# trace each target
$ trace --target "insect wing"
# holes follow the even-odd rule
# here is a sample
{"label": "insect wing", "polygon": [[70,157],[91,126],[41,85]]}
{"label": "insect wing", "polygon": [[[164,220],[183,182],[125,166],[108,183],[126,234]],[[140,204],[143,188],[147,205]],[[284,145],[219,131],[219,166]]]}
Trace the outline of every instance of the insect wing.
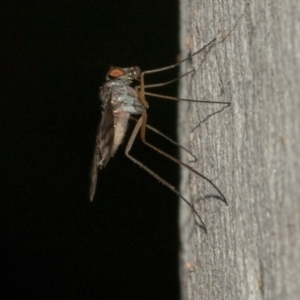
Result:
{"label": "insect wing", "polygon": [[114,137],[114,118],[111,100],[112,99],[112,95],[111,93],[111,97],[107,104],[104,112],[103,112],[101,121],[98,129],[97,142],[98,147],[100,156],[100,161],[98,161],[98,164],[100,168],[104,167],[107,163],[109,160],[111,156],[111,150],[113,145]]}
{"label": "insect wing", "polygon": [[90,200],[92,203],[94,196],[95,192],[97,183],[98,167],[98,165],[97,164],[100,158],[98,146],[97,140],[96,142],[94,152],[93,160],[92,162],[91,175],[90,192]]}
{"label": "insect wing", "polygon": [[105,110],[102,114],[102,118],[98,127],[98,131],[94,150],[94,154],[92,164],[91,174],[90,197],[90,201],[92,201],[96,190],[97,181],[98,167],[102,168],[106,165],[108,161],[109,161],[114,138],[114,118],[112,109],[111,98],[107,103]]}

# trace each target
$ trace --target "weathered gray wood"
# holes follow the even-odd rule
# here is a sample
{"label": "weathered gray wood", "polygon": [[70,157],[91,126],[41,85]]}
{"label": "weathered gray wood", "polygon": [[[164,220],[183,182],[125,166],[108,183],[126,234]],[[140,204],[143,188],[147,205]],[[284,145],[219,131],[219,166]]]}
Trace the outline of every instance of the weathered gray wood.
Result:
{"label": "weathered gray wood", "polygon": [[191,165],[214,181],[228,199],[228,207],[213,197],[217,192],[207,183],[196,176],[191,176],[191,198],[207,226],[208,234],[194,225],[189,208],[183,204],[180,222],[182,238],[181,269],[183,299],[300,299],[300,86],[300,0],[274,1],[259,0],[247,1],[227,1],[181,0],[182,9],[187,9],[182,16],[181,43],[182,50],[187,54],[188,46],[186,42],[187,32],[191,33],[192,53],[216,37],[217,43],[204,58],[200,54],[192,59],[196,74],[182,88],[186,96],[190,88],[192,98],[215,101],[231,101],[231,106],[200,124],[210,114],[220,109],[221,105],[192,104],[188,115],[187,108],[181,108],[180,124],[189,119],[188,131],[181,134],[190,138],[192,152],[196,154],[199,160]]}

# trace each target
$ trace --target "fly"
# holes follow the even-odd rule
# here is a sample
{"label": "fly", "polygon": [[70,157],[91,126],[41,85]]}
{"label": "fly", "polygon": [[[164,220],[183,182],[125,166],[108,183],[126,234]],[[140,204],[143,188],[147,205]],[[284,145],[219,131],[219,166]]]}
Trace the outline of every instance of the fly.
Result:
{"label": "fly", "polygon": [[[191,152],[166,136],[156,129],[147,124],[147,115],[148,103],[144,96],[149,96],[176,101],[184,101],[204,103],[223,104],[229,106],[230,102],[218,102],[183,99],[146,92],[145,89],[156,87],[164,86],[178,80],[192,72],[192,70],[177,78],[168,82],[149,85],[145,85],[144,78],[146,74],[162,72],[174,68],[205,49],[208,51],[215,41],[215,39],[208,44],[187,58],[173,65],[157,69],[145,71],[141,72],[139,67],[122,68],[118,67],[113,67],[107,72],[106,81],[100,89],[100,95],[103,109],[102,118],[99,125],[94,152],[91,174],[90,201],[93,201],[95,193],[97,181],[98,168],[103,169],[111,157],[113,157],[116,151],[122,142],[126,132],[129,119],[135,120],[136,124],[131,134],[125,150],[125,155],[131,160],[167,187],[189,205],[199,218],[201,222],[201,226],[206,232],[206,228],[200,216],[190,202],[180,194],[178,190],[173,186],[138,160],[129,154],[130,150],[140,130],[141,139],[144,144],[176,163],[188,169],[208,182],[217,190],[220,195],[220,200],[227,204],[226,198],[215,184],[209,179],[188,165],[146,141],[146,129],[153,131],[191,154]],[[134,82],[132,81],[138,81],[141,83],[134,88],[130,85]],[[132,115],[139,115],[138,119],[133,118]]]}

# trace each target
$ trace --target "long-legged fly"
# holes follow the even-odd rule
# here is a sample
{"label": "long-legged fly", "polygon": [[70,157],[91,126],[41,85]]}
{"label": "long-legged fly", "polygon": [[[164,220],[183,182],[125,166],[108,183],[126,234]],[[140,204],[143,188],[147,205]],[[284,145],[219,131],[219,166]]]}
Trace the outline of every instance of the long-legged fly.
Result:
{"label": "long-legged fly", "polygon": [[[144,79],[146,74],[151,74],[165,71],[174,68],[205,49],[207,50],[214,44],[215,39],[208,44],[193,54],[177,63],[166,67],[141,72],[139,67],[131,67],[127,68],[113,67],[109,70],[106,77],[106,81],[100,89],[100,96],[102,103],[103,111],[101,120],[98,128],[91,173],[90,201],[93,200],[96,188],[97,180],[98,168],[102,169],[106,166],[111,157],[113,157],[116,151],[122,142],[127,129],[129,119],[135,120],[136,124],[131,134],[125,150],[125,155],[131,160],[138,165],[181,198],[185,202],[189,205],[199,218],[204,229],[206,231],[205,225],[203,223],[200,216],[189,201],[181,195],[177,189],[129,153],[139,131],[142,142],[146,145],[169,159],[191,171],[211,184],[218,192],[222,201],[227,204],[226,198],[215,184],[209,179],[185,163],[163,151],[146,140],[146,130],[148,129],[160,135],[164,138],[187,151],[191,154],[187,149],[179,145],[174,141],[156,129],[147,124],[147,110],[149,106],[145,96],[151,96],[169,100],[219,104],[230,105],[228,102],[217,102],[183,99],[151,93],[146,89],[157,87],[164,86],[182,78],[193,71],[190,71],[183,75],[173,80],[162,83],[147,85]],[[138,81],[140,85],[131,86],[134,81]],[[133,118],[132,115],[139,115],[138,119]]]}

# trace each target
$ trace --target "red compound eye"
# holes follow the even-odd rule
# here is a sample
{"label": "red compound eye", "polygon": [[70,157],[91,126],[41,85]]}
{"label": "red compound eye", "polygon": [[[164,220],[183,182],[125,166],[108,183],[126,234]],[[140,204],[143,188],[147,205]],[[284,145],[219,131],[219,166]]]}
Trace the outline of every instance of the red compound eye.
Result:
{"label": "red compound eye", "polygon": [[108,74],[109,77],[115,77],[115,78],[125,75],[125,71],[123,69],[119,68],[113,68]]}

